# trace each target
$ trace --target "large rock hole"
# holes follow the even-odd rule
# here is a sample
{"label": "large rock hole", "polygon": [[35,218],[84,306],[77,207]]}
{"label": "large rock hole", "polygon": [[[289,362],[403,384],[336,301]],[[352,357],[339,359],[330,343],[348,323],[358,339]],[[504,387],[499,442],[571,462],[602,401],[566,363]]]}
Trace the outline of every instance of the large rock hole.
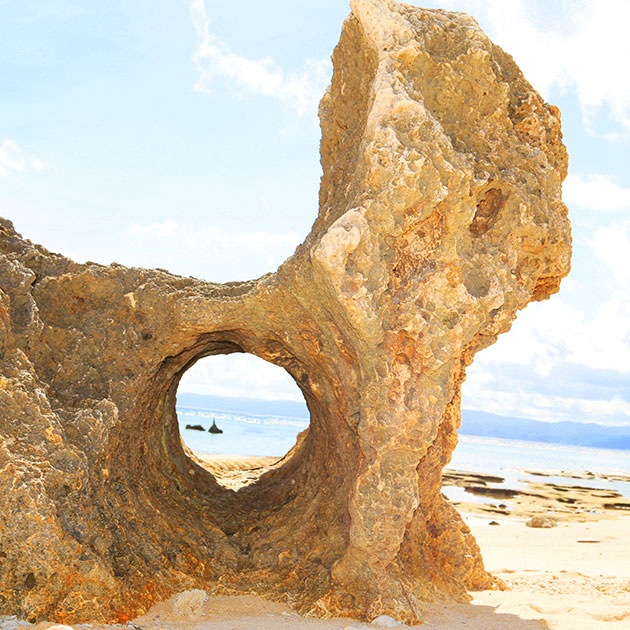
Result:
{"label": "large rock hole", "polygon": [[183,443],[215,478],[220,484],[234,490],[255,483],[264,472],[280,466],[309,426],[309,412],[302,393],[291,376],[282,368],[249,353],[209,356],[199,360],[183,374],[178,386],[176,407],[179,431]]}

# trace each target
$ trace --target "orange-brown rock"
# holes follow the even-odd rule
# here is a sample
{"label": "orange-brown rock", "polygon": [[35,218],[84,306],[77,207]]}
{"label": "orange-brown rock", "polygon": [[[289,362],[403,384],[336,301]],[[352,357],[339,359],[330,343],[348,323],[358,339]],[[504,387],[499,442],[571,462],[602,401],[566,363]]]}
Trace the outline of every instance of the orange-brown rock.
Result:
{"label": "orange-brown rock", "polygon": [[[383,613],[408,622],[419,619],[423,600],[445,597],[466,599],[468,590],[492,585],[469,529],[441,494],[441,472],[456,444],[463,373],[475,354],[508,329],[519,309],[556,291],[570,264],[570,231],[560,187],[568,166],[557,108],[547,105],[525,80],[510,56],[494,45],[467,14],[423,10],[387,0],[354,0],[334,56],[334,76],[320,106],[323,174],[319,216],[304,243],[275,273],[250,282],[218,285],[157,271],[75,263],[20,238],[4,220],[0,237],[0,613],[65,621],[129,619],[175,591],[196,588],[224,593],[246,591],[291,602],[300,612],[373,618]],[[202,356],[247,351],[287,369],[303,392],[311,413],[310,429],[284,463],[238,493],[220,485],[180,442],[174,397],[181,374]]]}

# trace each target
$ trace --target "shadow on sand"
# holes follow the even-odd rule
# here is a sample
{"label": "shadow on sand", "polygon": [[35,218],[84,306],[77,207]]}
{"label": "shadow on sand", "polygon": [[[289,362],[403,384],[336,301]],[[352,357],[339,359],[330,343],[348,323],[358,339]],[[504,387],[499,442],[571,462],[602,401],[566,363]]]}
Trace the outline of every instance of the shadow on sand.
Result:
{"label": "shadow on sand", "polygon": [[[459,604],[447,602],[428,604],[423,607],[425,613],[424,624],[416,627],[422,630],[459,630],[466,628],[477,630],[550,630],[550,626],[544,620],[523,618],[517,614],[497,612],[498,607],[478,604]],[[524,614],[535,614],[534,610],[523,610]]]}

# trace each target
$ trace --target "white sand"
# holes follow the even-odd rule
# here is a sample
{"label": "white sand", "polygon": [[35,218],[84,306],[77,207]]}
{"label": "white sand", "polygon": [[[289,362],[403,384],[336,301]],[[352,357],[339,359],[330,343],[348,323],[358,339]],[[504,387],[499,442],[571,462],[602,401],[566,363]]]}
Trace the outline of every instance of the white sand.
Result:
{"label": "white sand", "polygon": [[[485,611],[485,623],[469,627],[490,630],[494,629],[547,628],[562,630],[630,629],[630,515],[613,520],[561,523],[552,529],[534,529],[525,527],[523,521],[501,520],[499,526],[489,526],[489,520],[470,516],[466,519],[480,545],[487,569],[504,580],[510,591],[486,591],[475,593],[472,608]],[[426,612],[427,623],[422,627],[451,629],[464,627],[455,623],[440,625],[440,615],[449,616],[431,605]]]}

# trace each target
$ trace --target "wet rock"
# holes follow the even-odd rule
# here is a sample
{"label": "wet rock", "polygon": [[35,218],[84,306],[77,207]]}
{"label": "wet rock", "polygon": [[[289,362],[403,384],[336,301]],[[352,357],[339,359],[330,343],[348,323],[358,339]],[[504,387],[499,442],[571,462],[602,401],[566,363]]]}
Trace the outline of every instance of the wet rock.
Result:
{"label": "wet rock", "polygon": [[212,424],[212,425],[208,430],[209,433],[216,434],[222,434],[223,432],[222,430],[218,428],[214,420]]}
{"label": "wet rock", "polygon": [[442,476],[444,485],[456,485],[462,487],[466,487],[467,484],[473,486],[487,485],[487,483],[493,483],[497,484],[504,483],[505,479],[502,477],[491,475],[466,472],[449,469],[445,469]]}
{"label": "wet rock", "polygon": [[621,501],[623,502],[608,503],[604,503],[603,506],[605,509],[618,510],[630,510],[630,502],[625,502]]}
{"label": "wet rock", "polygon": [[187,424],[185,427],[186,430],[205,431],[204,427],[200,425],[195,425]]}
{"label": "wet rock", "polygon": [[525,523],[527,527],[536,528],[551,528],[557,526],[557,520],[551,516],[545,515],[535,515]]}
{"label": "wet rock", "polygon": [[[183,590],[213,588],[214,594],[244,592],[293,601],[297,610],[315,615],[372,618],[385,614],[409,624],[420,619],[422,601],[440,596],[465,601],[468,589],[492,586],[476,543],[457,511],[441,496],[441,472],[456,445],[460,416],[460,388],[474,355],[510,328],[518,310],[555,292],[569,268],[571,231],[560,193],[567,163],[558,110],[542,101],[509,57],[465,14],[421,9],[386,0],[354,0],[333,57],[334,75],[320,106],[322,176],[319,214],[308,237],[276,272],[251,281],[220,285],[153,270],[76,263],[19,237],[8,220],[0,221],[0,493],[3,502],[0,574],[0,612],[38,620],[127,622],[157,602]],[[200,357],[246,351],[285,368],[302,390],[311,414],[310,428],[280,465],[237,492],[221,486],[181,442],[175,408],[176,387],[182,374]]]}
{"label": "wet rock", "polygon": [[520,494],[520,491],[507,488],[495,488],[484,486],[469,486],[464,486],[466,492],[472,493],[472,494],[488,496],[495,498],[511,498]]}

